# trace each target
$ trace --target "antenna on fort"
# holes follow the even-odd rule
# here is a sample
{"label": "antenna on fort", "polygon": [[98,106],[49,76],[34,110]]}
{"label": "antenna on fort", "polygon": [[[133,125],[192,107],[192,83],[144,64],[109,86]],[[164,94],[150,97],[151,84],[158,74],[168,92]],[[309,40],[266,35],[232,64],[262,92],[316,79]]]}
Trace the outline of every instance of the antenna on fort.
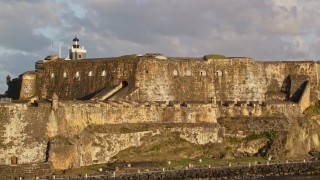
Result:
{"label": "antenna on fort", "polygon": [[53,51],[53,40],[51,40],[51,54]]}
{"label": "antenna on fort", "polygon": [[61,58],[61,43],[59,43],[59,58]]}

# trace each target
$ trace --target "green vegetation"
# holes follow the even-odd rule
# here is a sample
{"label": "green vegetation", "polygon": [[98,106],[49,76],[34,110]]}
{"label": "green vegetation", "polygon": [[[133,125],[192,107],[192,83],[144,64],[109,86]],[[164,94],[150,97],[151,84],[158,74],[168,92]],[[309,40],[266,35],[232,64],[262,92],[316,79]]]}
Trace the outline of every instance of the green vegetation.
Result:
{"label": "green vegetation", "polygon": [[315,104],[317,105],[309,106],[304,112],[304,114],[307,115],[315,115],[320,114],[320,104]]}
{"label": "green vegetation", "polygon": [[[194,165],[195,166],[209,166],[207,165],[217,166],[226,165],[230,163],[231,164],[248,164],[249,162],[253,164],[256,162],[264,162],[268,161],[264,158],[262,157],[249,157],[236,159],[228,160],[220,159],[216,159],[205,157],[200,157],[202,158],[193,159],[186,159],[171,161],[171,165],[168,167],[178,168],[187,166],[190,164]],[[199,160],[200,159],[203,161],[201,163]]]}
{"label": "green vegetation", "polygon": [[55,172],[56,178],[65,178],[70,176],[73,177],[77,177],[78,175],[91,174],[96,174],[98,172],[99,168],[103,168],[105,169],[107,168],[107,164],[103,163],[105,164],[96,164],[88,166],[84,166],[79,168],[69,169],[61,171]]}
{"label": "green vegetation", "polygon": [[206,59],[227,59],[227,57],[223,55],[215,54],[207,54],[209,55],[205,55],[204,58],[204,59],[208,60]]}
{"label": "green vegetation", "polygon": [[242,139],[237,137],[231,136],[232,137],[228,137],[228,141],[232,144],[236,144],[241,142]]}
{"label": "green vegetation", "polygon": [[275,139],[276,135],[276,131],[270,130],[272,131],[267,131],[256,133],[257,132],[253,132],[249,134],[244,138],[236,137],[235,136],[227,137],[228,142],[231,144],[236,144],[240,143],[244,141],[249,141],[265,138],[272,140]]}
{"label": "green vegetation", "polygon": [[137,54],[132,54],[128,55],[125,55],[119,56],[119,58],[124,59],[134,58],[137,57]]}
{"label": "green vegetation", "polygon": [[248,141],[259,139],[263,138],[267,138],[271,140],[275,139],[276,135],[276,132],[272,130],[271,131],[267,131],[259,133],[254,132],[246,136],[248,137],[244,138]]}
{"label": "green vegetation", "polygon": [[164,128],[169,129],[174,127],[170,124],[168,124],[164,126],[166,127]]}
{"label": "green vegetation", "polygon": [[149,152],[160,152],[160,147],[157,145],[154,146],[149,149]]}

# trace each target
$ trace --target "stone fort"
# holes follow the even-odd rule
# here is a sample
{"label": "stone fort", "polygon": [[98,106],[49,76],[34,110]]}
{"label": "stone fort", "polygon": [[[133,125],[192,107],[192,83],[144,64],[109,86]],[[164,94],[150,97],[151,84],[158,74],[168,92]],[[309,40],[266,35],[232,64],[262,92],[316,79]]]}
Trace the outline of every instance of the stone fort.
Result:
{"label": "stone fort", "polygon": [[[217,122],[217,118],[224,117],[265,117],[300,116],[305,109],[319,100],[319,62],[311,61],[256,61],[250,58],[242,57],[228,57],[208,55],[201,58],[167,57],[158,53],[149,53],[142,55],[128,55],[110,58],[87,59],[85,49],[79,45],[79,39],[75,37],[73,46],[69,49],[70,55],[68,60],[54,56],[50,56],[35,63],[35,70],[26,72],[14,79],[7,77],[8,90],[0,104],[1,137],[0,146],[0,164],[13,164],[39,163],[50,161],[55,169],[62,169],[106,162],[120,151],[126,148],[141,145],[143,136],[153,135],[161,132],[154,130],[147,130],[129,133],[112,133],[100,130],[88,133],[92,125],[107,125],[109,128],[121,124],[137,124],[141,123],[160,124],[165,123],[188,124],[187,126],[177,126],[173,131],[179,132],[181,137],[195,144],[218,143],[223,142],[224,130]],[[200,126],[189,126],[196,123]],[[203,123],[211,125],[202,126]]]}

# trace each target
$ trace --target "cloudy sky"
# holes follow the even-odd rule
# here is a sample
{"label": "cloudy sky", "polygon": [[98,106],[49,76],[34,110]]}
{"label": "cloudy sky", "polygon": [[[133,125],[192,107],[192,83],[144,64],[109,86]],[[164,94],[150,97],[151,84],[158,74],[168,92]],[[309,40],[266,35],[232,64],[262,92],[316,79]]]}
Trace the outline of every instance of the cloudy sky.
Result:
{"label": "cloudy sky", "polygon": [[67,56],[68,45],[72,43],[72,38],[77,34],[81,44],[88,50],[87,57],[99,57],[120,56],[126,54],[152,52],[159,52],[167,56],[191,56],[198,57],[212,53],[223,54],[227,56],[246,56],[261,60],[303,60],[307,59],[318,60],[320,56],[320,0],[64,0],[0,0],[0,94],[6,91],[5,76],[16,77],[25,71],[34,69],[34,62],[45,57],[50,54],[58,54],[59,44],[61,45],[63,58]]}

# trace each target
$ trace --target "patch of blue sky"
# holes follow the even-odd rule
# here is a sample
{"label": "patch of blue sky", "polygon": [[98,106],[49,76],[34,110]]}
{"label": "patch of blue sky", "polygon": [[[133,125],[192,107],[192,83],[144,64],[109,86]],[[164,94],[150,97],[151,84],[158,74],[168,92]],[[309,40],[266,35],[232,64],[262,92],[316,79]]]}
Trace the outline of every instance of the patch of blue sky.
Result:
{"label": "patch of blue sky", "polygon": [[87,12],[85,8],[84,8],[78,4],[72,4],[71,6],[70,4],[70,9],[72,10],[76,17],[80,18],[84,18],[86,13]]}
{"label": "patch of blue sky", "polygon": [[307,43],[309,44],[314,43],[312,42],[316,39],[316,35],[313,33],[308,33],[304,38]]}
{"label": "patch of blue sky", "polygon": [[49,39],[56,39],[59,35],[61,31],[59,28],[58,28],[47,26],[48,27],[37,28],[33,30],[33,33],[36,35],[42,35],[48,38]]}
{"label": "patch of blue sky", "polygon": [[65,3],[68,7],[74,14],[76,17],[80,18],[84,18],[87,11],[85,8],[86,7],[81,6],[80,2],[79,1],[71,0],[56,0],[56,2],[61,3]]}
{"label": "patch of blue sky", "polygon": [[24,51],[14,50],[16,49],[11,49],[4,47],[0,46],[0,55],[10,56],[18,54],[27,55],[28,53]]}

